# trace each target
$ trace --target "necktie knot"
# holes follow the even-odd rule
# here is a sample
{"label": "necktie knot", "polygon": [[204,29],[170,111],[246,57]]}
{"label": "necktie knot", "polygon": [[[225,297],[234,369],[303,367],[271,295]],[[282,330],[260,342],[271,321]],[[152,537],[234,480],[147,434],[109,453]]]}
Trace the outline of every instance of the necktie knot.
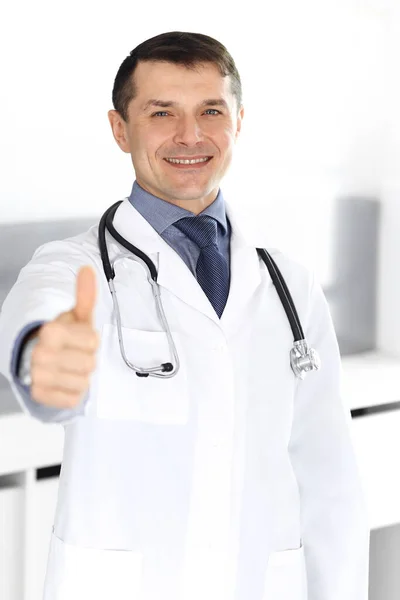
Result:
{"label": "necktie knot", "polygon": [[217,231],[218,223],[213,217],[206,215],[201,216],[185,217],[176,222],[175,226],[179,229],[201,249],[214,244],[217,244]]}

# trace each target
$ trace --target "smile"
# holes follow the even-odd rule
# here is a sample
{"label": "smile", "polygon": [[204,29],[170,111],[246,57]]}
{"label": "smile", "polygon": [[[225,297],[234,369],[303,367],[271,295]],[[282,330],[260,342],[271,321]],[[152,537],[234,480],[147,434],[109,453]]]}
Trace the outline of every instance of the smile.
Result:
{"label": "smile", "polygon": [[195,168],[197,169],[202,167],[207,164],[211,161],[212,157],[203,157],[205,158],[191,159],[181,159],[165,158],[164,160],[169,164],[174,167],[184,169],[191,168]]}

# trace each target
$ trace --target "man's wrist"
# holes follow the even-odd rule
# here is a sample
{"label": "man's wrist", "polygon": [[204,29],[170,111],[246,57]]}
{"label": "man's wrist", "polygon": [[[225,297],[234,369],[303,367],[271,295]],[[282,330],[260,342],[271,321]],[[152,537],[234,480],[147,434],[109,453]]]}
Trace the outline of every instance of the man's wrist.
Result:
{"label": "man's wrist", "polygon": [[39,329],[40,328],[36,329],[27,336],[22,348],[19,363],[17,374],[18,378],[23,385],[30,386],[32,382],[31,379],[31,358],[33,350],[35,346],[39,341],[38,334]]}

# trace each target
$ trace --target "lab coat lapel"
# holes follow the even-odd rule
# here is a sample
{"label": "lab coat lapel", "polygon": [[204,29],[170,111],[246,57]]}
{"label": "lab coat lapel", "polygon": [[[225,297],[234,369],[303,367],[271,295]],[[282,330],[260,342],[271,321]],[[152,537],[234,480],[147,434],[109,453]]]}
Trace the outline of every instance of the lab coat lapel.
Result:
{"label": "lab coat lapel", "polygon": [[158,283],[161,288],[167,289],[176,296],[220,325],[227,333],[237,326],[243,313],[257,286],[261,283],[260,262],[255,247],[254,242],[241,231],[232,209],[229,204],[225,201],[226,213],[232,227],[230,247],[230,269],[231,275],[229,295],[226,306],[221,318],[219,319],[206,295],[190,270],[180,256],[154,229],[131,204],[127,198],[116,211],[114,219],[114,225],[118,232],[132,244],[147,254],[155,264],[158,271]]}
{"label": "lab coat lapel", "polygon": [[162,238],[147,221],[132,205],[126,198],[116,211],[114,218],[114,227],[125,239],[145,253],[155,264],[158,274],[157,280],[160,287],[166,289],[186,303],[203,313],[214,321],[219,322],[218,317],[204,292],[189,268],[177,252],[166,242]]}
{"label": "lab coat lapel", "polygon": [[255,236],[245,231],[245,227],[241,227],[230,204],[225,201],[226,213],[231,225],[230,256],[230,287],[228,299],[220,322],[221,326],[226,333],[232,333],[238,326],[247,314],[246,309],[256,289],[261,284],[261,266],[256,247],[260,240],[256,240]]}
{"label": "lab coat lapel", "polygon": [[158,281],[160,286],[167,289],[186,303],[202,313],[214,321],[219,323],[219,319],[206,295],[189,268],[176,251],[166,243],[166,247],[161,250],[158,257],[159,263],[159,274]]}

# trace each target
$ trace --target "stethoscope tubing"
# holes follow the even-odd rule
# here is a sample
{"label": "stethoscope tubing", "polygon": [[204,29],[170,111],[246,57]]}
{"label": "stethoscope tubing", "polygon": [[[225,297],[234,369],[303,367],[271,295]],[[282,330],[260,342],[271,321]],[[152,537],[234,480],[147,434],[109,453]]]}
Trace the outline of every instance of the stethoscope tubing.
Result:
{"label": "stethoscope tubing", "polygon": [[257,252],[267,266],[272,281],[275,286],[280,299],[290,323],[294,339],[295,342],[304,340],[304,333],[293,300],[286,283],[277,265],[270,255],[265,249],[257,248]]}
{"label": "stethoscope tubing", "polygon": [[[113,280],[115,276],[115,272],[110,262],[107,249],[105,235],[106,228],[111,236],[134,255],[144,261],[148,268],[153,281],[157,283],[157,270],[154,264],[146,254],[122,237],[113,226],[113,217],[118,207],[122,201],[119,201],[114,204],[105,212],[100,221],[99,228],[99,245],[101,257],[107,281]],[[303,331],[294,302],[284,279],[278,267],[266,249],[256,248],[258,254],[262,259],[266,265],[290,324],[295,342],[304,340],[304,335]]]}
{"label": "stethoscope tubing", "polygon": [[[99,248],[104,271],[110,289],[117,321],[118,337],[122,356],[127,366],[136,371],[136,376],[143,377],[150,375],[156,377],[173,377],[179,368],[179,358],[161,302],[159,286],[157,281],[158,275],[156,267],[150,258],[143,252],[120,235],[113,225],[113,219],[117,209],[123,201],[119,201],[109,207],[100,220],[98,232],[99,238]],[[162,364],[158,367],[145,368],[137,367],[128,360],[124,349],[122,335],[122,327],[118,303],[114,285],[115,271],[109,259],[106,240],[106,230],[123,247],[132,254],[131,260],[137,260],[147,267],[148,278],[156,302],[157,312],[166,332],[171,353],[174,357],[175,367],[170,362]],[[294,345],[290,353],[290,361],[291,367],[297,377],[303,379],[306,373],[311,370],[318,370],[320,366],[320,360],[317,352],[308,346],[294,302],[286,283],[278,267],[266,249],[256,248],[258,254],[265,264],[267,268],[289,322],[294,340]],[[156,373],[161,369],[161,373]]]}

